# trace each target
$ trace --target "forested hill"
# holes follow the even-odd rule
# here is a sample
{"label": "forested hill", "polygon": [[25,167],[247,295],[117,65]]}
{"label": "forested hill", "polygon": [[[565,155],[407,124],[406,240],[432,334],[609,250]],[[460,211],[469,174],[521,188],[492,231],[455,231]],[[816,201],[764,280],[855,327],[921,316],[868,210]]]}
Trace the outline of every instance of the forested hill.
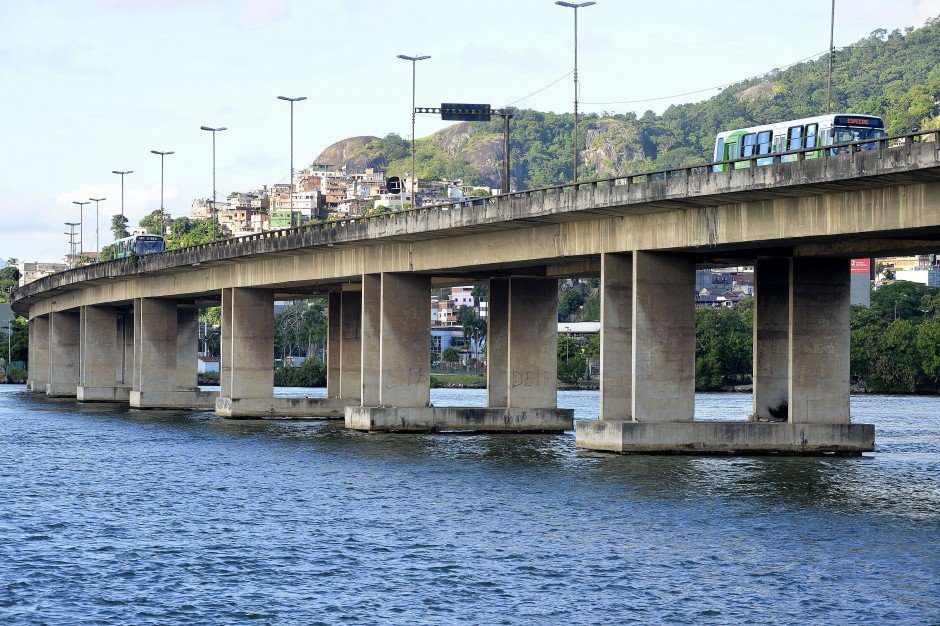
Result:
{"label": "forested hill", "polygon": [[[586,115],[582,116],[582,177],[605,176],[690,164],[710,159],[715,134],[721,130],[820,114],[826,110],[827,57],[730,86],[707,101],[670,107],[663,113]],[[882,115],[891,134],[917,128],[940,127],[940,16],[920,28],[889,32],[880,30],[846,48],[837,49],[834,62],[834,110]],[[418,172],[422,178],[463,178],[466,182],[499,186],[501,122],[457,124],[418,140]],[[569,181],[571,176],[570,140],[572,128],[572,116],[521,109],[512,121],[513,183],[516,188],[530,188]],[[410,168],[410,143],[395,134],[380,138],[358,137],[332,145],[316,161],[341,162],[354,172],[370,166],[387,168],[390,175],[400,175]],[[691,75],[678,82],[676,91],[696,86]]]}

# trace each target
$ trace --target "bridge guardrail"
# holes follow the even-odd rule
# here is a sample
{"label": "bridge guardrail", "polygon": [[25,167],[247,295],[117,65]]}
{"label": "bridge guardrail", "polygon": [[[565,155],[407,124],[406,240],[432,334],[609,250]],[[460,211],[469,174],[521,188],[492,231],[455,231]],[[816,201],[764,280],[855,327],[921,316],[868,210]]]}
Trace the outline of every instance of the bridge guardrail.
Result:
{"label": "bridge guardrail", "polygon": [[[169,250],[149,257],[171,258],[198,251],[224,247],[240,243],[285,237],[315,230],[332,230],[345,228],[352,223],[365,223],[378,220],[396,219],[420,212],[452,210],[499,203],[501,199],[530,198],[536,195],[554,195],[572,191],[576,192],[584,186],[595,189],[601,186],[626,186],[658,180],[689,178],[696,172],[708,175],[720,175],[761,167],[757,161],[773,160],[771,164],[776,165],[786,162],[803,162],[809,153],[821,153],[817,158],[825,159],[840,158],[857,151],[861,151],[863,146],[875,144],[877,153],[890,148],[926,142],[934,142],[940,155],[940,129],[928,130],[815,147],[721,161],[714,161],[693,165],[577,182],[498,194],[493,196],[406,209],[382,214],[357,216],[231,238]],[[51,276],[80,270],[84,267],[104,267],[126,263],[128,259],[115,259],[55,273]],[[832,155],[831,151],[845,149],[844,153]],[[796,156],[794,161],[783,161],[788,156]],[[746,168],[735,167],[744,162],[748,163]]]}

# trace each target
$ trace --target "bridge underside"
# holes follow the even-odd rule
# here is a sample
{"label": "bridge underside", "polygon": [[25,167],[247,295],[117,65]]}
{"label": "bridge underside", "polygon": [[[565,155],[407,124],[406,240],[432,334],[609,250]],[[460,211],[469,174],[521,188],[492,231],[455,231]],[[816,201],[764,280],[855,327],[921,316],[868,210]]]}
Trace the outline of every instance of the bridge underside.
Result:
{"label": "bridge underside", "polygon": [[[30,369],[31,389],[97,400],[124,400],[139,406],[214,406],[225,417],[344,416],[348,427],[359,430],[559,431],[573,428],[572,414],[556,405],[557,278],[593,276],[601,279],[601,402],[599,419],[577,423],[577,445],[602,451],[639,452],[856,454],[874,449],[874,428],[849,421],[849,258],[937,252],[940,248],[940,162],[935,145],[917,144],[898,156],[872,154],[707,175],[682,181],[647,181],[644,188],[598,188],[471,208],[463,215],[425,213],[346,227],[323,240],[290,248],[288,239],[258,239],[239,254],[224,258],[220,248],[211,248],[203,259],[187,252],[149,261],[147,272],[89,269],[72,282],[61,276],[19,297],[15,307],[30,314],[30,348],[40,362]],[[753,410],[737,422],[695,422],[694,272],[697,267],[755,265]],[[428,292],[430,288],[487,280],[490,292],[487,349],[487,408],[430,407]],[[315,296],[329,296],[328,399],[273,399],[273,300]],[[221,391],[217,399],[195,388],[195,307],[222,305]],[[898,163],[906,159],[921,164],[904,170]]]}

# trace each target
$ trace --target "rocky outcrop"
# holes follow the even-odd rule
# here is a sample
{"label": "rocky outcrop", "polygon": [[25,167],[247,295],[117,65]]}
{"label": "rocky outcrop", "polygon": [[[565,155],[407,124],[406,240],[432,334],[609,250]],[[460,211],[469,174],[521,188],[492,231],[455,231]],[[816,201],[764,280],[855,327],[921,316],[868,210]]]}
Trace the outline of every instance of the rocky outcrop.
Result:
{"label": "rocky outcrop", "polygon": [[[363,149],[379,138],[374,136],[358,136],[341,140],[331,145],[321,152],[314,162],[331,164],[336,166],[349,165],[351,159],[363,163],[380,160],[384,155],[377,153],[371,154]],[[381,167],[381,165],[366,164],[361,167]]]}
{"label": "rocky outcrop", "polygon": [[601,118],[594,127],[585,132],[585,148],[581,153],[582,163],[587,167],[596,169],[598,177],[602,178],[624,173],[629,162],[644,160],[646,156],[644,152],[640,132],[634,125],[615,119]]}

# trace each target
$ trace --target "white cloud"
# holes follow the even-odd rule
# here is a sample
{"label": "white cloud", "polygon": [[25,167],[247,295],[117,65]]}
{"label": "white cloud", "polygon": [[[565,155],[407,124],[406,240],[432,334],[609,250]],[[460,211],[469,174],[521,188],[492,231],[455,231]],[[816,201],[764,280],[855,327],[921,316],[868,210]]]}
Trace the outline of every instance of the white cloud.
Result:
{"label": "white cloud", "polygon": [[242,6],[235,14],[236,23],[243,28],[254,29],[263,27],[271,23],[285,19],[289,13],[289,7],[286,0],[245,0]]}

